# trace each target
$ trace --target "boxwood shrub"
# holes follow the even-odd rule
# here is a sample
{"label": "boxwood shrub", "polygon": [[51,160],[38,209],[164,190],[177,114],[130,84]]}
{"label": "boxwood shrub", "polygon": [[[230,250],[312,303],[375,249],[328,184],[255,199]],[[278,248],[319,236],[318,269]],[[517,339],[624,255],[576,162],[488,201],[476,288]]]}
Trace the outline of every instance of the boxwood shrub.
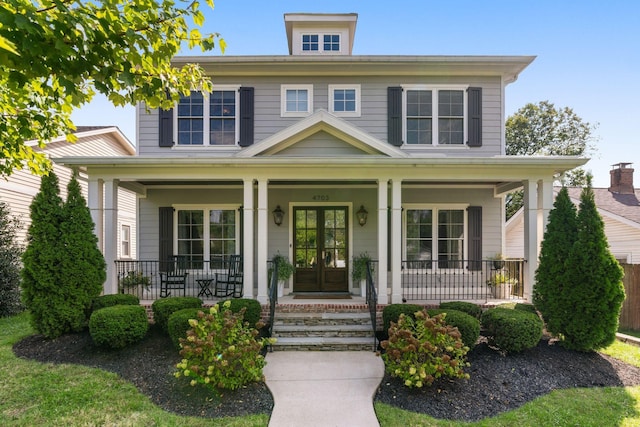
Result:
{"label": "boxwood shrub", "polygon": [[139,305],[139,299],[136,295],[126,294],[111,294],[109,295],[104,295],[97,297],[93,299],[92,307],[92,311],[94,311],[107,307],[118,305]]}
{"label": "boxwood shrub", "polygon": [[519,352],[536,346],[539,342],[542,336],[543,328],[543,323],[538,315],[525,310],[520,310],[497,307],[485,311],[482,316],[481,321],[484,333],[487,337],[489,344],[494,346],[506,352]]}
{"label": "boxwood shrub", "polygon": [[137,342],[144,338],[148,330],[149,325],[145,309],[141,306],[137,305],[114,305],[116,306],[107,307],[94,311],[91,316],[89,322],[89,328],[90,334],[95,344],[102,347],[107,347],[115,349],[120,349]]}
{"label": "boxwood shrub", "polygon": [[180,338],[186,338],[186,333],[192,327],[188,324],[190,319],[198,319],[198,312],[204,312],[202,308],[186,308],[177,311],[171,314],[168,320],[168,333],[175,347],[178,349],[180,348]]}
{"label": "boxwood shrub", "polygon": [[155,324],[166,333],[168,332],[168,320],[172,313],[185,308],[202,308],[202,300],[195,297],[167,297],[169,298],[160,299],[153,302],[152,309]]}
{"label": "boxwood shrub", "polygon": [[461,334],[464,345],[471,349],[475,346],[480,334],[480,321],[474,317],[462,311],[451,309],[444,309],[441,308],[437,309],[430,309],[426,312],[432,317],[442,313],[446,313],[444,322],[449,325],[457,328]]}
{"label": "boxwood shrub", "polygon": [[[254,299],[239,298],[237,299],[232,299],[228,300],[230,303],[230,310],[234,313],[238,313],[241,309],[246,307],[246,310],[244,314],[244,321],[248,322],[250,327],[256,327],[256,325],[261,319],[261,313],[262,309],[261,305],[258,301]],[[221,301],[218,303],[221,308],[226,301]]]}
{"label": "boxwood shrub", "polygon": [[393,322],[397,323],[401,313],[411,317],[415,319],[415,313],[419,311],[423,310],[424,307],[414,304],[391,304],[386,306],[383,310],[382,316],[383,322],[383,332],[386,336],[392,321]]}
{"label": "boxwood shrub", "polygon": [[448,302],[442,302],[439,307],[442,309],[453,310],[451,309],[461,311],[470,315],[479,320],[482,314],[482,309],[476,304],[470,302],[462,301],[452,301]]}

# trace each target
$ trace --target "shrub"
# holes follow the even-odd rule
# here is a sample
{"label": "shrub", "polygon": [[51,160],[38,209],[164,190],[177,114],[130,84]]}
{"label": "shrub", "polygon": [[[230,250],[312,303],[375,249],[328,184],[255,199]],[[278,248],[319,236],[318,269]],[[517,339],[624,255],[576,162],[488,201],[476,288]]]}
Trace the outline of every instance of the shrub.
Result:
{"label": "shrub", "polygon": [[136,295],[122,294],[112,294],[108,295],[104,295],[94,298],[92,305],[92,311],[96,311],[103,308],[118,305],[139,305],[139,299]]}
{"label": "shrub", "polygon": [[480,334],[480,321],[474,317],[462,311],[451,309],[431,309],[427,311],[429,315],[433,317],[446,312],[446,316],[444,319],[445,323],[454,327],[458,328],[464,345],[471,349],[475,346]]}
{"label": "shrub", "polygon": [[211,308],[208,314],[190,321],[192,328],[187,331],[187,338],[180,339],[182,361],[176,365],[177,369],[176,377],[184,376],[192,379],[190,385],[203,384],[213,387],[227,389],[236,389],[250,382],[263,380],[264,357],[260,353],[263,346],[270,341],[266,339],[259,341],[255,340],[258,332],[255,328],[245,325],[242,319],[245,309],[235,314],[229,308],[231,303],[227,301],[221,308],[218,304]]}
{"label": "shrub", "polygon": [[[240,312],[242,308],[246,308],[244,315],[244,321],[248,322],[251,327],[257,327],[258,322],[260,322],[261,318],[262,307],[258,301],[254,299],[248,299],[241,298],[237,299],[231,299],[229,308],[232,312],[236,313]],[[224,305],[225,301],[221,301],[217,304]]]}
{"label": "shrub", "polygon": [[382,316],[383,322],[383,332],[387,334],[391,325],[391,321],[397,323],[402,313],[413,318],[415,313],[419,311],[423,310],[423,307],[418,305],[412,304],[391,304],[386,306],[383,310]]}
{"label": "shrub", "polygon": [[180,338],[187,338],[187,331],[192,328],[189,322],[192,319],[201,319],[198,314],[202,312],[202,308],[186,308],[177,311],[171,314],[168,320],[168,332],[170,337],[176,348],[180,349]]}
{"label": "shrub", "polygon": [[488,310],[483,313],[481,322],[489,343],[506,352],[519,352],[536,346],[542,337],[543,323],[538,315],[524,310],[517,310],[500,307],[496,307]]}
{"label": "shrub", "polygon": [[168,332],[168,320],[172,313],[185,308],[202,308],[202,300],[195,297],[167,297],[169,298],[160,299],[153,302],[152,309],[155,324],[164,332]]}
{"label": "shrub", "polygon": [[11,316],[20,312],[23,308],[21,303],[20,290],[20,276],[21,264],[20,259],[23,250],[16,241],[16,236],[19,225],[19,221],[10,215],[9,207],[5,202],[0,202],[0,317]]}
{"label": "shrub", "polygon": [[538,313],[534,305],[530,304],[516,303],[514,307],[515,310],[519,310],[528,312],[533,314],[538,315]]}
{"label": "shrub", "polygon": [[89,321],[89,329],[91,337],[96,345],[116,349],[124,348],[128,345],[138,342],[144,338],[148,330],[149,325],[145,310],[142,306],[126,305],[117,305],[115,306],[107,307],[93,312]]}
{"label": "shrub", "polygon": [[479,320],[482,314],[482,309],[476,304],[470,302],[462,301],[451,301],[449,302],[442,302],[439,307],[442,309],[450,310],[454,310],[461,311]]}
{"label": "shrub", "polygon": [[393,323],[389,330],[389,339],[382,342],[382,346],[386,351],[382,355],[388,373],[393,376],[402,379],[407,387],[418,387],[429,386],[438,378],[444,376],[454,378],[468,378],[468,374],[464,373],[463,368],[470,365],[464,360],[469,348],[463,345],[460,332],[455,327],[445,324],[444,313],[431,318],[425,309],[416,313],[415,321],[412,317],[402,314],[397,323]]}

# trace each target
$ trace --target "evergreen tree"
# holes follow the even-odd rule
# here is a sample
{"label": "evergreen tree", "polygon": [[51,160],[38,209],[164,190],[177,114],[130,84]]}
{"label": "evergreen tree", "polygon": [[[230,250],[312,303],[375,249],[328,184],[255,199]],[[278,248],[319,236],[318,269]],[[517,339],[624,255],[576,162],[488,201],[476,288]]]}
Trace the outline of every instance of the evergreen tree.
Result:
{"label": "evergreen tree", "polygon": [[18,220],[12,217],[6,203],[0,201],[0,317],[10,316],[19,313],[22,308],[20,300],[20,259],[22,252],[22,248],[16,243],[16,234],[19,224]]}
{"label": "evergreen tree", "polygon": [[567,269],[567,263],[571,249],[577,239],[578,228],[576,207],[570,199],[567,188],[562,187],[555,200],[553,209],[549,212],[549,219],[541,246],[539,264],[535,277],[535,284],[533,290],[533,301],[535,306],[540,312],[547,325],[548,331],[554,334],[561,333],[564,329],[564,324],[573,308],[571,302],[567,298],[565,291],[566,284],[564,276]]}
{"label": "evergreen tree", "polygon": [[62,201],[59,194],[58,179],[55,173],[51,172],[47,175],[42,177],[39,193],[35,197],[30,207],[31,224],[28,231],[28,243],[23,256],[22,285],[22,295],[24,304],[31,314],[31,323],[35,330],[48,337],[60,336],[65,331],[66,317],[64,311],[60,313],[59,306],[63,306],[66,296],[63,285],[64,277],[60,267],[62,263],[64,253],[61,243],[60,225],[62,217]]}
{"label": "evergreen tree", "polygon": [[578,233],[576,242],[573,246],[567,263],[566,282],[566,297],[572,304],[566,325],[562,331],[563,345],[571,349],[582,351],[591,351],[606,347],[614,342],[621,308],[625,295],[622,282],[623,270],[609,250],[602,219],[597,211],[590,179],[587,186],[582,190],[578,222]]}

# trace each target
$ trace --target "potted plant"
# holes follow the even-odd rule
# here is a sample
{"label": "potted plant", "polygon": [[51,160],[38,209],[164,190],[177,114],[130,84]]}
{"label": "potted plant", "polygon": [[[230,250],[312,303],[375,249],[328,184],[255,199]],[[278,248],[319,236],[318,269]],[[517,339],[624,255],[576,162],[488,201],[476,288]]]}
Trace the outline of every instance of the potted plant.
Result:
{"label": "potted plant", "polygon": [[493,256],[494,257],[488,258],[493,261],[493,267],[495,270],[499,270],[503,268],[505,264],[505,260],[502,254],[498,253]]}
{"label": "potted plant", "polygon": [[282,297],[284,290],[284,282],[288,280],[292,276],[295,271],[295,267],[287,260],[289,259],[278,253],[273,257],[272,261],[273,265],[277,266],[278,278],[278,297]]}
{"label": "potted plant", "polygon": [[366,252],[360,254],[353,257],[353,265],[351,274],[354,283],[359,283],[362,297],[366,296],[366,289],[367,267],[367,263],[372,260],[368,253]]}
{"label": "potted plant", "polygon": [[510,295],[513,287],[518,283],[517,279],[513,278],[505,271],[495,271],[487,281],[487,285],[491,288],[493,297],[498,298],[504,297]]}
{"label": "potted plant", "polygon": [[142,287],[148,292],[151,284],[151,279],[149,276],[145,276],[141,271],[137,271],[129,271],[124,277],[119,280],[119,287],[121,292],[130,294],[139,295],[138,287]]}

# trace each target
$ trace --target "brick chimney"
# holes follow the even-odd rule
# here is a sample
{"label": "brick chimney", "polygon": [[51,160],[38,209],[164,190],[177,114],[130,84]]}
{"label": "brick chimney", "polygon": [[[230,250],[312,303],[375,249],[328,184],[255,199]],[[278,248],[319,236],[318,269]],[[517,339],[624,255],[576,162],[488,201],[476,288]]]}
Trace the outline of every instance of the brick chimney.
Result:
{"label": "brick chimney", "polygon": [[626,194],[634,194],[633,173],[634,169],[630,167],[633,163],[619,163],[611,166],[614,168],[610,172],[610,186],[608,190],[613,193]]}

